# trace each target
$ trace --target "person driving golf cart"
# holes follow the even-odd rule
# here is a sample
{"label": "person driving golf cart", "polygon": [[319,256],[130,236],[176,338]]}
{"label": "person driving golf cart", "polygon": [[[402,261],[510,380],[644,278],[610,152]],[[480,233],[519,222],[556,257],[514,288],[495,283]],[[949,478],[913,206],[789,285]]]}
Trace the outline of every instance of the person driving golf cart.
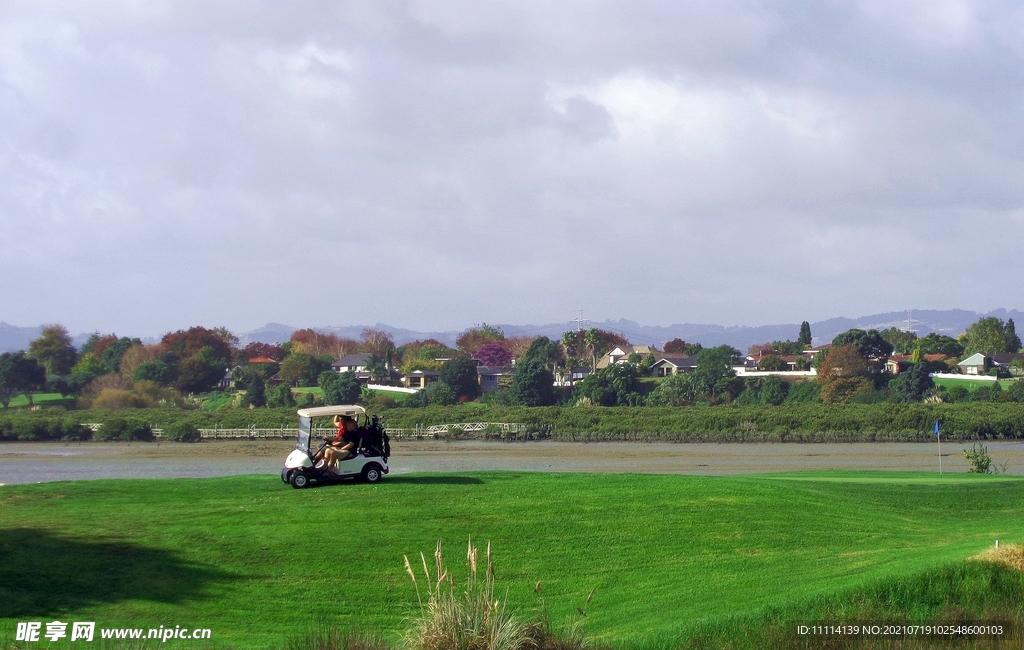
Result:
{"label": "person driving golf cart", "polygon": [[359,438],[356,432],[358,425],[354,418],[346,415],[335,415],[333,422],[338,429],[335,438],[326,445],[315,460],[324,462],[322,466],[332,470],[336,468],[339,461],[346,460],[350,455],[353,448],[357,445]]}
{"label": "person driving golf cart", "polygon": [[[324,484],[354,478],[375,484],[389,471],[388,460],[390,453],[389,438],[385,427],[377,416],[367,417],[364,407],[356,405],[334,405],[299,409],[296,445],[285,460],[281,473],[282,480],[298,489],[308,487],[311,483]],[[321,430],[314,423],[316,418],[331,418],[337,432],[331,437],[323,437],[320,444],[313,442],[318,436],[330,435],[328,426]]]}

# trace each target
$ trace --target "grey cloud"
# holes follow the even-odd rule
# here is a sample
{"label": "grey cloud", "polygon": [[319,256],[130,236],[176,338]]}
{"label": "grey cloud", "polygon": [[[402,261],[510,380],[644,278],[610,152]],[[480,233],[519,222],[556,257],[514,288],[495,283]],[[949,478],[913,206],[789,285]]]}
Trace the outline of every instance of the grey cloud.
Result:
{"label": "grey cloud", "polygon": [[[295,7],[273,2],[79,3],[5,3],[0,16],[0,275],[9,280],[0,320],[25,325],[62,320],[75,330],[109,329],[146,335],[198,323],[248,328],[270,321],[320,325],[378,321],[416,328],[455,328],[483,320],[514,322],[584,308],[593,319],[626,317],[654,324],[697,320],[752,324],[896,309],[1022,307],[1010,284],[993,282],[987,264],[949,266],[959,250],[985,250],[1008,277],[1022,270],[1014,245],[1024,233],[1020,117],[1024,13],[1012,3],[769,2],[498,3],[398,1],[311,3]],[[344,304],[317,296],[362,291],[369,298]]]}

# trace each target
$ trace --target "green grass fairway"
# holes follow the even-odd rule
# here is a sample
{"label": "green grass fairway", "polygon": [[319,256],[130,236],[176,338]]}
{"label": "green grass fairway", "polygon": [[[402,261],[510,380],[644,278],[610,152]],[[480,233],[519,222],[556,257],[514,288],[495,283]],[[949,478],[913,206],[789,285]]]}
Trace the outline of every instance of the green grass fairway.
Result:
{"label": "green grass fairway", "polygon": [[[277,647],[322,622],[398,635],[416,609],[416,595],[402,564],[402,555],[431,554],[438,539],[444,542],[449,568],[463,576],[466,539],[493,544],[499,587],[522,614],[532,617],[537,580],[555,622],[565,621],[578,605],[587,608],[586,631],[601,642],[667,648],[697,625],[755,617],[768,608],[798,608],[807,602],[950,566],[995,544],[1024,541],[1024,479],[1005,477],[903,473],[821,472],[738,477],[501,473],[390,476],[378,485],[347,484],[296,491],[272,475],[195,480],[105,480],[0,487],[0,638],[20,620],[96,621],[98,627],[210,627],[218,647]],[[583,603],[589,590],[596,589],[592,604]]]}
{"label": "green grass fairway", "polygon": [[[996,382],[990,381],[965,379],[945,378],[934,378],[934,382],[936,386],[944,386],[947,390],[956,386],[963,387],[972,392],[983,386],[991,387]],[[1016,380],[1014,379],[997,380],[1003,390],[1008,390]]]}
{"label": "green grass fairway", "polygon": [[896,485],[921,484],[934,485],[947,485],[966,484],[975,485],[979,482],[1008,481],[1018,482],[1024,480],[1024,477],[1003,475],[989,475],[954,472],[941,473],[933,472],[861,471],[854,470],[842,471],[822,470],[746,475],[747,478],[762,478],[772,480],[830,482],[855,483],[882,483]]}
{"label": "green grass fairway", "polygon": [[[74,404],[75,400],[73,397],[65,397],[58,393],[33,393],[33,404],[37,406],[49,407]],[[9,408],[28,407],[28,398],[22,393],[13,397],[10,402]]]}

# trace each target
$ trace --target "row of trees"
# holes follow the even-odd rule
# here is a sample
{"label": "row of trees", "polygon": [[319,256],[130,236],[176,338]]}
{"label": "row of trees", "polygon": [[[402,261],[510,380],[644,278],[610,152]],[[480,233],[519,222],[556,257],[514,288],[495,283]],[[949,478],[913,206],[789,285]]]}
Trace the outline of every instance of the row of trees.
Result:
{"label": "row of trees", "polygon": [[[297,330],[285,344],[250,343],[240,348],[237,337],[224,328],[194,327],[165,334],[158,343],[147,345],[136,339],[96,333],[77,351],[65,327],[51,325],[24,351],[0,355],[0,404],[8,406],[12,397],[44,389],[79,398],[81,405],[99,407],[184,406],[186,394],[213,391],[232,365],[235,384],[244,392],[243,405],[295,406],[291,387],[321,386],[329,402],[357,400],[360,386],[354,375],[332,373],[329,366],[342,355],[368,353],[367,368],[375,381],[388,381],[392,371],[440,370],[442,379],[412,399],[411,404],[450,403],[474,399],[480,395],[473,356],[487,366],[516,365],[516,374],[490,399],[514,405],[541,405],[567,400],[604,405],[713,403],[743,399],[777,403],[779,390],[788,394],[788,386],[749,386],[736,380],[731,368],[739,352],[728,346],[704,349],[700,344],[674,339],[665,344],[665,353],[697,356],[697,372],[665,378],[658,386],[640,384],[654,358],[630,358],[628,362],[593,373],[570,394],[555,394],[552,377],[560,368],[595,367],[599,358],[613,347],[630,345],[623,336],[595,328],[567,332],[556,342],[543,337],[506,337],[501,329],[485,323],[465,331],[452,347],[432,338],[397,346],[387,332],[366,328],[358,341],[310,329]],[[822,401],[839,403],[882,391],[896,401],[916,401],[937,395],[928,373],[949,368],[924,359],[926,355],[941,354],[953,359],[980,351],[989,354],[1021,349],[1012,319],[982,318],[957,339],[933,333],[921,338],[901,330],[850,330],[835,337],[831,349],[820,352],[812,364],[819,369],[818,384]],[[812,340],[809,323],[803,322],[796,341],[779,341],[755,347],[761,369],[780,370],[789,367],[782,356],[798,356],[798,367],[812,362],[799,356]],[[911,354],[911,366],[892,382],[876,373],[878,360],[894,353]]]}

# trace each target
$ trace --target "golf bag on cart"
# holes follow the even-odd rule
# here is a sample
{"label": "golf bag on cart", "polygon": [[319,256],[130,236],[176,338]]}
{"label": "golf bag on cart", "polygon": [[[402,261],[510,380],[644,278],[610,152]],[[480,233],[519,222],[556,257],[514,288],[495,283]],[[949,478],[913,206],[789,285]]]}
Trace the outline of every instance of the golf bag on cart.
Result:
{"label": "golf bag on cart", "polygon": [[374,415],[368,425],[360,429],[360,443],[359,447],[365,450],[368,455],[374,455],[382,458],[386,463],[390,455],[390,441],[385,429],[378,416]]}

